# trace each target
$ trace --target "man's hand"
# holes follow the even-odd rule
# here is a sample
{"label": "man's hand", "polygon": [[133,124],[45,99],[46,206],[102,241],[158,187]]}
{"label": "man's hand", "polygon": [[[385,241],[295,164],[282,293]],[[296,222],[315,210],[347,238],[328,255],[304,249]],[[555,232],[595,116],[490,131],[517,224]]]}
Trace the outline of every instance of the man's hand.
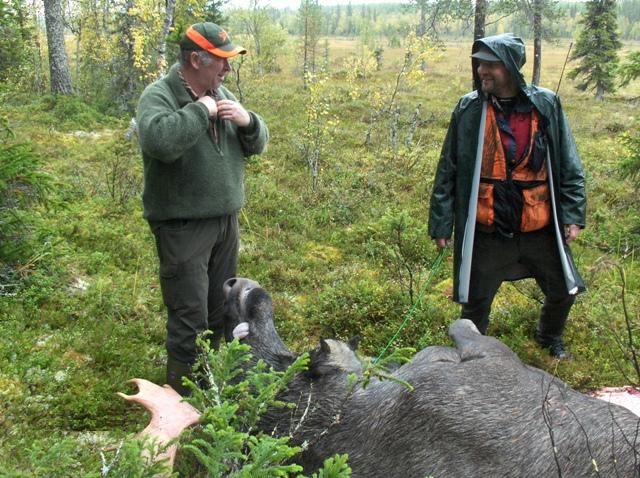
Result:
{"label": "man's hand", "polygon": [[203,103],[207,108],[209,112],[209,117],[215,119],[217,114],[218,114],[218,107],[215,100],[212,97],[208,96],[203,96],[196,101]]}
{"label": "man's hand", "polygon": [[217,103],[217,109],[218,117],[223,120],[228,120],[240,127],[244,127],[250,125],[250,116],[249,114],[240,103],[230,100],[219,100]]}
{"label": "man's hand", "polygon": [[576,239],[581,229],[580,226],[573,224],[569,225],[565,225],[564,228],[565,239],[567,243],[568,243]]}
{"label": "man's hand", "polygon": [[449,246],[451,242],[451,240],[446,238],[434,238],[434,242],[436,243],[437,247],[441,249],[445,248]]}

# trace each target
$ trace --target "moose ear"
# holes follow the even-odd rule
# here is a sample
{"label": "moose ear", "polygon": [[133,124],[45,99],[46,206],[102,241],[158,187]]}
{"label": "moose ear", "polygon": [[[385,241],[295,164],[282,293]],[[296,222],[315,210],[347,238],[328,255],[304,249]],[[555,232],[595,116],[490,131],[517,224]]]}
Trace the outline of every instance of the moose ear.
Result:
{"label": "moose ear", "polygon": [[350,339],[347,345],[352,351],[356,351],[359,344],[361,340],[361,337],[356,335]]}
{"label": "moose ear", "polygon": [[329,345],[327,341],[324,339],[320,339],[320,350],[325,353],[329,354],[331,350]]}

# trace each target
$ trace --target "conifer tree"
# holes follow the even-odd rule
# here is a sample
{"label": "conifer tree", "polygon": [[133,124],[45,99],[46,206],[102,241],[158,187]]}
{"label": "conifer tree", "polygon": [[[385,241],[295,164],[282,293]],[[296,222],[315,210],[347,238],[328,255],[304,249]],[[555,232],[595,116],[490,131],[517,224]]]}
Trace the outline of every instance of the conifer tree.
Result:
{"label": "conifer tree", "polygon": [[640,77],[640,51],[632,52],[627,55],[624,63],[620,65],[618,72],[620,76],[620,86],[623,87],[628,85],[632,81]]}
{"label": "conifer tree", "polygon": [[573,80],[580,76],[579,84],[575,87],[582,91],[589,89],[595,90],[595,99],[602,100],[605,92],[612,92],[615,88],[615,74],[618,62],[617,50],[622,46],[618,38],[616,4],[616,0],[587,0],[586,5],[586,11],[580,22],[582,28],[574,51],[571,56],[571,60],[580,60],[580,65],[571,71],[568,76]]}

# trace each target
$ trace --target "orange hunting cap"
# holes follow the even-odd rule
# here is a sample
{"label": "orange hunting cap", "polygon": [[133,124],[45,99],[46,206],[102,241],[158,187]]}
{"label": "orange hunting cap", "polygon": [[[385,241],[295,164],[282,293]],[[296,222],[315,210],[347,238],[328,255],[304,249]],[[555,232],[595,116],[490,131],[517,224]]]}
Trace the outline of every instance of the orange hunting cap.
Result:
{"label": "orange hunting cap", "polygon": [[248,51],[242,47],[232,43],[230,38],[226,31],[216,24],[209,22],[192,24],[186,31],[180,41],[180,46],[182,50],[203,50],[222,58],[230,58],[240,54],[244,54]]}

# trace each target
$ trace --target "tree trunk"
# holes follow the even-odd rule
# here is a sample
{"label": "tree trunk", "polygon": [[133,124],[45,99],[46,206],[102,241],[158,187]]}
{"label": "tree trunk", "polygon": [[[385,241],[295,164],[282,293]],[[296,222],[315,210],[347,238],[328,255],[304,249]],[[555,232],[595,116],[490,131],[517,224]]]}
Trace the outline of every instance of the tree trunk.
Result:
{"label": "tree trunk", "polygon": [[423,37],[426,33],[427,28],[426,25],[426,11],[427,5],[426,1],[423,1],[419,3],[420,11],[420,20],[418,25],[417,32],[416,32],[418,37]]}
{"label": "tree trunk", "polygon": [[132,114],[135,108],[136,88],[136,77],[138,74],[136,70],[135,61],[136,60],[134,35],[133,31],[134,27],[134,17],[128,13],[135,7],[135,0],[125,0],[123,5],[124,11],[120,25],[120,42],[125,53],[125,59],[120,70],[117,75],[121,85],[120,92],[120,100],[124,108]]}
{"label": "tree trunk", "polygon": [[[37,28],[34,33],[35,48],[33,54],[34,58],[34,92],[41,93],[44,91],[45,87],[43,78],[44,76],[42,61],[42,46],[40,40],[40,32]],[[36,0],[34,0],[32,7],[33,19],[34,25],[38,25],[38,20]]]}
{"label": "tree trunk", "polygon": [[305,90],[308,88],[308,77],[307,77],[309,69],[309,20],[308,1],[305,1],[304,19],[303,46],[303,86]]}
{"label": "tree trunk", "polygon": [[49,56],[51,83],[51,92],[54,94],[61,94],[68,95],[73,93],[70,71],[65,49],[64,32],[64,27],[61,0],[44,0],[45,16]]}
{"label": "tree trunk", "polygon": [[533,21],[534,43],[534,55],[532,79],[532,84],[539,85],[541,72],[542,40],[542,16],[543,0],[533,0]]}
{"label": "tree trunk", "polygon": [[[420,21],[417,32],[417,36],[421,38],[426,34],[427,30],[426,20],[427,16],[427,2],[424,0],[420,2]],[[426,72],[427,68],[427,64],[426,60],[423,60],[420,67],[422,72]]]}
{"label": "tree trunk", "polygon": [[486,13],[487,5],[487,0],[476,0],[475,4],[474,25],[474,40],[482,38],[485,36]]}
{"label": "tree trunk", "polygon": [[159,55],[156,63],[159,77],[163,77],[166,72],[167,63],[166,58],[166,39],[169,33],[169,29],[173,23],[173,17],[175,9],[176,0],[166,0],[166,8],[163,26],[159,39],[158,48]]}
{"label": "tree trunk", "polygon": [[80,85],[81,59],[81,50],[82,28],[82,20],[79,20],[78,25],[76,36],[76,46],[75,59],[76,63],[75,68],[75,77],[76,85]]}
{"label": "tree trunk", "polygon": [[234,80],[238,94],[238,99],[241,104],[244,103],[244,96],[242,84],[241,72],[241,68],[245,60],[245,55],[239,55],[240,57],[239,61],[237,62],[232,71]]}

